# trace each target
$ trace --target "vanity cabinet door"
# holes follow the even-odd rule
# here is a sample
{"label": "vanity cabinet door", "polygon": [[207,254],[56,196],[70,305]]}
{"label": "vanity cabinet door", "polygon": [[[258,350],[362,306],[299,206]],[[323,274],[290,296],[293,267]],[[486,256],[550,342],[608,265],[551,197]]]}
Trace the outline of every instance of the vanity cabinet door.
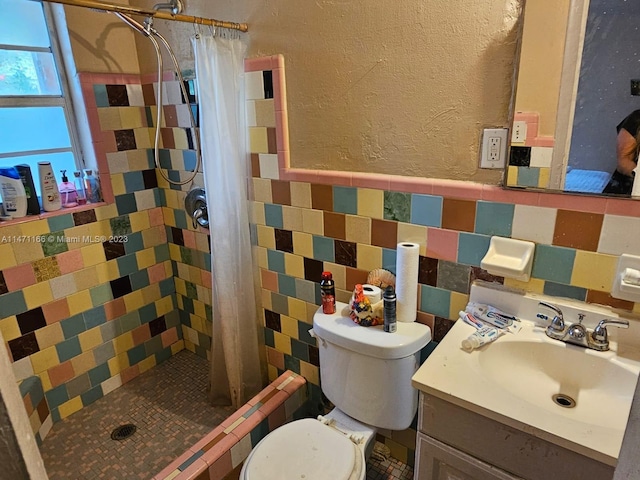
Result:
{"label": "vanity cabinet door", "polygon": [[416,464],[414,474],[414,480],[521,480],[521,479],[490,465],[421,433],[417,433]]}

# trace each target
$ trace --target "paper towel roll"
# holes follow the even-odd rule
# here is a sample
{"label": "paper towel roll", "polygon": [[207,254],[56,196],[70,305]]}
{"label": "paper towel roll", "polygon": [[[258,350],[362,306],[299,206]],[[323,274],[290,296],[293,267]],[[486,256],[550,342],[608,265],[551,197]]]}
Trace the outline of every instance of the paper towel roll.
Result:
{"label": "paper towel roll", "polygon": [[402,322],[412,322],[416,320],[417,314],[418,271],[419,269],[419,245],[415,243],[403,242],[397,245],[396,270],[396,291],[397,303],[396,307],[397,313],[397,321]]}
{"label": "paper towel roll", "polygon": [[622,278],[624,283],[633,285],[640,286],[640,271],[632,268],[625,268]]}
{"label": "paper towel roll", "polygon": [[363,291],[365,296],[370,300],[371,304],[375,304],[382,299],[382,292],[380,288],[374,285],[367,284],[363,284]]}

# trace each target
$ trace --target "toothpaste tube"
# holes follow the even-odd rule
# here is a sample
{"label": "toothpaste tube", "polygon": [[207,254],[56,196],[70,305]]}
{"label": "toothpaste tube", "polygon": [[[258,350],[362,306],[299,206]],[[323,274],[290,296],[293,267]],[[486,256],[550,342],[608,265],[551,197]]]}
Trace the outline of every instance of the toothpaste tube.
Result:
{"label": "toothpaste tube", "polygon": [[497,329],[489,326],[484,326],[476,331],[466,339],[461,342],[461,346],[464,351],[470,352],[475,349],[481,346],[496,340],[500,335]]}
{"label": "toothpaste tube", "polygon": [[484,323],[495,327],[510,333],[516,333],[521,330],[522,327],[518,318],[512,315],[507,314],[494,307],[484,304],[473,302],[469,302],[466,307],[465,311],[477,319]]}

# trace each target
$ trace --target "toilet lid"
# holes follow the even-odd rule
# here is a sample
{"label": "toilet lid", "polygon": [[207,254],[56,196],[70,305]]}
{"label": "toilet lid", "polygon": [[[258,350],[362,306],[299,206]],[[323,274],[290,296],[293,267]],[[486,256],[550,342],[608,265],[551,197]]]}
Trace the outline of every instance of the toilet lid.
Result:
{"label": "toilet lid", "polygon": [[360,479],[363,468],[363,455],[356,445],[343,434],[313,419],[302,419],[287,424],[268,434],[252,451],[245,463],[245,480],[301,479],[308,480],[353,480]]}

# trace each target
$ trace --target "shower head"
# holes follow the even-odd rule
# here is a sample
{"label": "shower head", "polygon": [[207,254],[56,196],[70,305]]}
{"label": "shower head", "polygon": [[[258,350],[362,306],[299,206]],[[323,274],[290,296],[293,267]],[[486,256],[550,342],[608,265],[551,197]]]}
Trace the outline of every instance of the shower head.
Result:
{"label": "shower head", "polygon": [[140,24],[140,23],[129,16],[125,14],[118,12],[114,12],[114,14],[133,29],[138,31],[144,35],[148,37],[150,36],[150,32],[146,29],[144,25]]}
{"label": "shower head", "polygon": [[162,10],[160,9],[170,10],[173,15],[179,14],[183,11],[184,7],[184,2],[181,0],[170,0],[170,3],[161,3],[157,4],[152,8],[155,10]]}

